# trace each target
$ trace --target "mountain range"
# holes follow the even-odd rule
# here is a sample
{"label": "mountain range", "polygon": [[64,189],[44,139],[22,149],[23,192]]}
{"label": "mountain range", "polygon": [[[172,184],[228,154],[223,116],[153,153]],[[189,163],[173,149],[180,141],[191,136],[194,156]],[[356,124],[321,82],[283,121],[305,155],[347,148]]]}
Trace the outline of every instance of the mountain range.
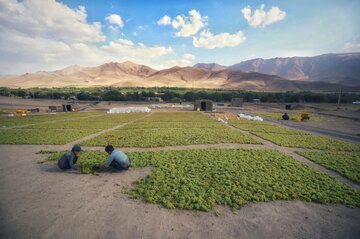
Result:
{"label": "mountain range", "polygon": [[193,66],[181,67],[176,66],[168,69],[156,70],[144,65],[140,65],[129,61],[121,63],[111,62],[95,67],[83,67],[75,65],[60,70],[48,72],[44,71],[17,76],[5,77],[0,78],[0,85],[13,88],[52,87],[89,87],[110,86],[143,87],[170,87],[193,88],[212,88],[235,89],[258,91],[302,91],[331,92],[338,91],[340,87],[345,91],[351,91],[360,92],[360,53],[348,53],[346,54],[329,54],[312,57],[295,57],[264,59],[260,58],[241,62],[231,66],[225,66],[214,63],[199,63]]}

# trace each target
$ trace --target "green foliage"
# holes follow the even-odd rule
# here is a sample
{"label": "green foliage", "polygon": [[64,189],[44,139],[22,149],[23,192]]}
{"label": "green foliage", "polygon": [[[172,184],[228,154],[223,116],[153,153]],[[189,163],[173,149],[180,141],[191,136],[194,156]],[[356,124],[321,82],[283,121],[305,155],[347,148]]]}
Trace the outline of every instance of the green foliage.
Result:
{"label": "green foliage", "polygon": [[274,150],[210,149],[208,150],[167,151],[128,153],[134,167],[153,166],[154,170],[151,174],[135,183],[135,187],[128,193],[134,198],[141,199],[150,203],[160,204],[167,208],[192,209],[206,211],[213,209],[215,205],[227,205],[234,209],[249,202],[284,200],[302,200],[328,204],[333,203],[339,203],[355,207],[360,206],[360,192],[314,169],[309,166],[279,152]]}
{"label": "green foliage", "polygon": [[135,119],[142,116],[145,116],[145,113],[110,114],[104,114],[104,113],[95,117],[79,119],[70,119],[66,121],[49,123],[39,124],[32,125],[26,128],[34,128],[55,129],[105,129],[110,128],[123,123],[126,123]]}
{"label": "green foliage", "polygon": [[355,182],[360,184],[360,153],[340,152],[330,152],[308,151],[298,151],[297,153],[317,163],[337,172]]}
{"label": "green foliage", "polygon": [[274,133],[252,132],[256,135],[262,138],[270,141],[278,145],[286,147],[308,148],[309,149],[321,149],[335,151],[360,151],[360,145],[350,143],[341,141],[320,136],[310,135],[290,135]]}
{"label": "green foliage", "polygon": [[213,121],[215,122],[160,122],[162,123],[156,122],[138,122],[131,124],[127,125],[121,128],[124,129],[145,129],[166,128],[223,128],[223,125],[218,122]]}
{"label": "green foliage", "polygon": [[[94,173],[101,170],[97,170],[93,167],[99,167],[103,166],[106,160],[108,155],[104,152],[94,151],[83,151],[85,152],[81,152],[76,164],[77,167],[79,172],[85,174]],[[66,151],[60,151],[58,152],[54,152],[48,157],[47,161],[55,161],[59,160]]]}
{"label": "green foliage", "polygon": [[102,134],[96,137],[83,142],[80,144],[87,146],[104,146],[108,144],[121,147],[153,147],[168,146],[181,145],[204,144],[229,143],[256,144],[260,144],[260,142],[248,136],[224,126],[223,127],[213,128],[166,128],[144,129],[116,130]]}
{"label": "green foliage", "polygon": [[[11,94],[18,96],[28,96],[34,98],[52,98],[59,99],[62,97],[68,98],[71,96],[77,96],[78,99],[87,100],[100,100],[133,101],[144,101],[145,97],[157,95],[155,93],[162,93],[161,97],[166,101],[176,98],[180,99],[183,101],[193,101],[197,99],[208,99],[219,102],[230,102],[232,98],[243,98],[245,102],[250,102],[254,99],[261,99],[262,102],[321,102],[336,103],[338,98],[338,93],[323,93],[301,92],[284,92],[280,93],[268,92],[255,92],[236,90],[214,89],[198,89],[162,87],[147,88],[139,87],[103,87],[81,88],[70,87],[58,88],[41,88],[19,89],[12,89],[4,87],[0,87],[0,95],[7,96]],[[341,99],[342,103],[349,103],[359,100],[359,94],[355,93],[343,93]]]}
{"label": "green foliage", "polygon": [[296,135],[303,135],[310,134],[304,131],[291,129],[286,127],[276,125],[271,123],[265,122],[259,122],[246,120],[229,120],[229,123],[235,127],[246,131],[254,132],[275,133],[279,134]]}
{"label": "green foliage", "polygon": [[24,116],[8,117],[0,117],[0,127],[4,127],[19,126],[31,124],[36,124],[58,120],[72,120],[81,119],[85,117],[89,117],[100,115],[105,113],[95,112],[69,112],[67,113],[48,114],[44,115],[30,115],[23,117]]}
{"label": "green foliage", "polygon": [[94,130],[87,129],[83,130],[82,129],[76,130],[68,130],[46,129],[0,129],[0,144],[42,144],[46,145],[61,144],[65,144],[76,140],[86,136],[94,133],[98,131]]}
{"label": "green foliage", "polygon": [[215,122],[215,121],[203,113],[190,111],[186,112],[187,111],[180,111],[176,112],[156,112],[149,117],[144,118],[138,121],[141,122],[192,122],[203,122],[201,123],[210,122]]}
{"label": "green foliage", "polygon": [[76,164],[80,173],[88,174],[89,173],[93,173],[96,171],[100,171],[94,169],[94,165],[96,167],[100,167],[104,165],[106,161],[108,155],[104,152],[92,151],[84,151],[86,152],[82,152]]}
{"label": "green foliage", "polygon": [[[119,130],[109,132],[83,142],[82,144],[88,146],[104,146],[108,144],[123,147],[150,147],[169,146],[180,145],[203,144],[228,143],[261,143],[249,137],[222,124],[199,112],[156,112],[149,116],[142,119]],[[202,127],[197,126],[202,125]]]}

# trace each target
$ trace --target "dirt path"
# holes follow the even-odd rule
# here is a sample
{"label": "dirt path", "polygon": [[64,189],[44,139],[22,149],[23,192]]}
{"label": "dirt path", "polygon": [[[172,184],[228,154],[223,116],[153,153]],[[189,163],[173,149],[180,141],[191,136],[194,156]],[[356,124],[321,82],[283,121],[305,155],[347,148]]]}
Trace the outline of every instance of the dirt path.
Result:
{"label": "dirt path", "polygon": [[57,169],[56,165],[50,164],[39,165],[35,162],[45,159],[46,155],[36,154],[43,146],[34,146],[0,145],[1,158],[0,171],[0,238],[70,238],[189,238],[324,238],[360,238],[360,208],[353,209],[342,206],[326,206],[318,204],[295,201],[281,201],[265,203],[252,203],[243,207],[235,213],[226,208],[219,207],[220,216],[215,216],[213,212],[206,213],[178,210],[168,210],[156,205],[149,204],[130,199],[121,191],[130,187],[131,183],[148,174],[151,168],[131,169],[125,173],[103,173],[98,176],[90,175],[81,175],[71,172],[65,173]]}

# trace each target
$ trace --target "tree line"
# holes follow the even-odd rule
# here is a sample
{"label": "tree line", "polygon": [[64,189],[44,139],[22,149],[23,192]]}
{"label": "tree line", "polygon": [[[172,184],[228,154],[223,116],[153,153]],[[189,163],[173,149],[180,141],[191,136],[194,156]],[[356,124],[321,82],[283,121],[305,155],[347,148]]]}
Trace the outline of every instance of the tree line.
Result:
{"label": "tree line", "polygon": [[[206,89],[167,88],[131,88],[109,87],[85,88],[74,88],[70,87],[62,88],[43,88],[15,89],[4,87],[0,87],[0,96],[14,96],[26,98],[61,99],[74,99],[92,101],[144,101],[149,99],[149,97],[159,97],[166,102],[191,102],[198,99],[209,99],[218,102],[230,102],[232,98],[243,98],[244,102],[251,102],[255,99],[258,99],[262,102],[275,102],[273,103],[286,102],[294,103],[298,102],[321,103],[337,103],[339,95],[338,93],[325,93],[303,92],[257,92],[236,90]],[[360,93],[341,93],[341,103],[350,103],[354,101],[360,101]]]}

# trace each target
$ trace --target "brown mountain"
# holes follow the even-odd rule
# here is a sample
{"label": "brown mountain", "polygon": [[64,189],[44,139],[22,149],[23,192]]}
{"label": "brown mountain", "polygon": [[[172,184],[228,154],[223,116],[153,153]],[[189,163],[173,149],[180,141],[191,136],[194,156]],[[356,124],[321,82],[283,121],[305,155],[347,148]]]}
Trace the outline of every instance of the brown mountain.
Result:
{"label": "brown mountain", "polygon": [[[128,62],[118,63],[111,62],[95,67],[81,67],[76,65],[70,66],[61,70],[49,72],[44,71],[12,77],[8,77],[0,79],[0,86],[16,88],[47,87],[87,87],[110,86],[145,87],[171,87],[194,88],[213,88],[236,89],[259,91],[337,91],[340,85],[330,83],[293,80],[288,80],[279,76],[271,74],[265,74],[254,72],[247,72],[240,70],[229,68],[214,64],[199,64],[195,67],[174,67],[158,71],[144,65],[140,65],[127,61]],[[347,91],[360,91],[360,87],[342,88]]]}
{"label": "brown mountain", "polygon": [[223,70],[228,68],[225,66],[214,63],[198,63],[193,66],[195,67],[204,69],[208,69],[214,71]]}
{"label": "brown mountain", "polygon": [[345,54],[328,54],[312,57],[292,57],[282,58],[262,59],[260,58],[241,62],[229,67],[231,70],[239,70],[251,72],[257,72],[265,74],[271,74],[278,75],[286,79],[291,80],[316,81],[321,81],[331,83],[335,83],[352,86],[360,86],[360,53],[347,53]]}

